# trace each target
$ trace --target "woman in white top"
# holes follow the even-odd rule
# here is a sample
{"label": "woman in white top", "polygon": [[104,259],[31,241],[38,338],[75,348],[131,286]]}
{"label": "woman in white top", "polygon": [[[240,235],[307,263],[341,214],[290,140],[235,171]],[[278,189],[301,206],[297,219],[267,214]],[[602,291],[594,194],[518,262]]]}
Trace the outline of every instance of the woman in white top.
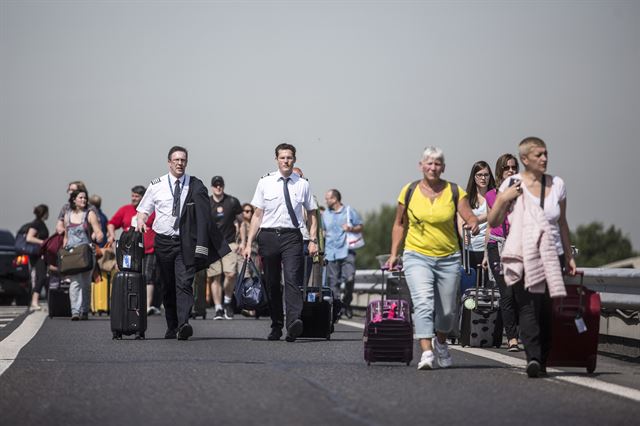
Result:
{"label": "woman in white top", "polygon": [[[488,191],[496,187],[495,180],[489,164],[484,161],[477,161],[472,167],[466,189],[469,201],[473,214],[478,218],[479,226],[479,231],[477,235],[473,235],[469,241],[463,233],[463,222],[460,217],[458,218],[459,230],[469,248],[470,253],[469,258],[471,268],[477,268],[477,273],[484,273],[485,284],[488,278],[488,273],[483,270],[487,267],[487,261],[484,259],[485,255],[485,235],[487,228],[487,204],[485,196]],[[476,267],[482,263],[483,268]]]}
{"label": "woman in white top", "polygon": [[[523,194],[533,203],[541,205],[551,228],[551,233],[561,265],[569,275],[576,275],[576,265],[572,255],[568,223],[566,217],[566,190],[563,180],[559,177],[546,174],[548,159],[546,144],[541,139],[534,137],[527,137],[519,145],[519,155],[525,170],[504,181],[501,186],[495,203],[488,216],[489,226],[496,227],[501,225],[512,203]],[[527,360],[527,373],[530,378],[546,374],[546,361],[551,348],[551,299],[547,288],[543,294],[531,293],[524,289],[524,279],[513,285],[519,316],[520,336],[524,344]]]}

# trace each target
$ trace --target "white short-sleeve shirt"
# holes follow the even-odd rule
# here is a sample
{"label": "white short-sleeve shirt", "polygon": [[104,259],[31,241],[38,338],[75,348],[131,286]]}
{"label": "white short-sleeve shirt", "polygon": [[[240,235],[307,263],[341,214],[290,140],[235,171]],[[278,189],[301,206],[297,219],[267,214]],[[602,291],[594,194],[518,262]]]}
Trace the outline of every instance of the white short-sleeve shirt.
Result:
{"label": "white short-sleeve shirt", "polygon": [[[552,182],[551,189],[547,188],[545,195],[544,210],[545,216],[551,226],[551,234],[559,256],[564,253],[560,232],[559,221],[561,215],[560,202],[566,199],[566,188],[564,182],[560,177],[547,175],[547,179],[551,176]],[[523,191],[523,195],[527,196],[529,201],[538,205],[540,204],[540,197],[535,196],[529,192],[525,185],[522,185]],[[518,173],[510,178],[505,180],[498,190],[501,192],[505,191],[510,185],[511,179],[515,179],[522,180],[522,176]]]}
{"label": "white short-sleeve shirt", "polygon": [[[151,181],[151,182],[137,208],[138,212],[146,213],[148,215],[155,211],[156,215],[152,228],[158,234],[169,236],[179,235],[179,227],[176,231],[173,228],[176,218],[173,214],[173,193],[175,186],[176,177],[169,173]],[[181,189],[180,200],[181,212],[183,211],[185,202],[189,188],[190,176],[185,174],[180,178],[181,184]]]}
{"label": "white short-sleeve shirt", "polygon": [[[292,222],[285,202],[283,180],[284,178],[279,171],[275,171],[263,176],[258,183],[251,204],[257,208],[263,210],[263,214],[261,228],[295,228]],[[302,178],[297,173],[291,173],[287,186],[290,195],[292,206],[299,224],[299,228],[303,228],[304,222],[303,209],[310,210],[315,210],[317,206],[312,194],[308,181]]]}

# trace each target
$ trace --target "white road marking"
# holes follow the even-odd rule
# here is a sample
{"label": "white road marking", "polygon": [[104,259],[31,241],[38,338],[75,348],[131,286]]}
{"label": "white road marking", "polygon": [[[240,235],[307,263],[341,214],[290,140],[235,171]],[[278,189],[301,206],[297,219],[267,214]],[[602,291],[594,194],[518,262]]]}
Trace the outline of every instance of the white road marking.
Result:
{"label": "white road marking", "polygon": [[20,325],[17,329],[16,329],[8,336],[4,340],[0,341],[0,376],[12,365],[21,349],[34,337],[44,322],[47,316],[45,312],[41,311],[37,311],[29,314]]}
{"label": "white road marking", "polygon": [[[553,374],[562,372],[563,376],[550,376],[545,379],[550,380],[570,383],[640,402],[640,390],[606,382],[582,375],[571,375],[566,371],[551,368],[547,368],[547,372]],[[463,348],[459,346],[450,346],[450,349],[489,359],[509,366],[522,371],[524,374],[525,366],[525,362],[517,358],[478,348]],[[361,329],[365,329],[363,324],[352,321],[339,320],[339,324],[345,325]]]}

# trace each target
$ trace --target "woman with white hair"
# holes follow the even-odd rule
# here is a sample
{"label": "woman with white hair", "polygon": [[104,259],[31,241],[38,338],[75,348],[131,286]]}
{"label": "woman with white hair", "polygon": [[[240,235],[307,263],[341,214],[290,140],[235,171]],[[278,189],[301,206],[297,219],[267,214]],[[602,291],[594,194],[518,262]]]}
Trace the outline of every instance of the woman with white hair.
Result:
{"label": "woman with white hair", "polygon": [[444,154],[440,148],[428,147],[423,152],[419,167],[423,175],[423,179],[404,185],[398,197],[398,205],[392,231],[391,255],[387,263],[388,268],[394,267],[398,259],[399,246],[406,234],[403,259],[406,280],[410,290],[414,309],[415,338],[419,340],[422,352],[418,366],[419,370],[431,369],[438,365],[443,368],[451,367],[452,361],[446,341],[447,336],[457,324],[456,319],[460,273],[460,246],[455,221],[458,212],[474,235],[478,233],[478,219],[472,212],[466,192],[456,184],[441,179],[441,175],[445,170]]}

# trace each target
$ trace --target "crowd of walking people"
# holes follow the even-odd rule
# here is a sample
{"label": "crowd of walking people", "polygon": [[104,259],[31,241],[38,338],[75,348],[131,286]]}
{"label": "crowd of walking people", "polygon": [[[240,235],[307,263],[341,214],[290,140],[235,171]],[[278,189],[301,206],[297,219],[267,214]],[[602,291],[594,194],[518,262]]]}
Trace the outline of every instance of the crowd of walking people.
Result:
{"label": "crowd of walking people", "polygon": [[[69,248],[85,244],[96,244],[95,257],[114,248],[118,231],[133,228],[144,233],[143,275],[147,286],[147,315],[159,314],[164,307],[167,329],[164,337],[188,340],[194,332],[189,322],[194,304],[193,282],[197,271],[206,269],[206,300],[214,310],[214,321],[234,318],[233,287],[246,259],[251,259],[262,273],[269,296],[270,330],[266,339],[294,341],[303,333],[301,283],[309,281],[314,258],[324,256],[326,266],[323,283],[333,291],[338,314],[351,319],[357,249],[364,244],[364,223],[358,211],[343,201],[341,191],[332,187],[324,193],[325,208],[319,206],[307,179],[295,165],[297,152],[293,145],[284,143],[275,148],[276,169],[259,179],[251,201],[243,203],[225,191],[225,179],[217,174],[211,180],[211,195],[201,180],[186,173],[189,152],[184,147],[172,146],[167,157],[168,172],[152,180],[148,186],[132,186],[130,201],[109,218],[101,210],[101,197],[89,194],[82,180],[68,184],[68,200],[57,217],[55,233],[64,236],[63,246]],[[505,153],[496,159],[495,176],[488,162],[481,160],[472,164],[466,188],[443,178],[446,166],[443,149],[427,146],[419,160],[421,178],[401,187],[391,234],[390,255],[385,267],[402,267],[413,305],[414,333],[422,352],[417,369],[448,368],[454,363],[446,341],[458,324],[461,242],[469,248],[470,264],[490,283],[495,282],[500,294],[500,308],[509,351],[525,350],[529,377],[544,375],[550,346],[550,300],[564,293],[563,284],[553,280],[544,286],[529,279],[531,268],[527,252],[532,224],[543,229],[548,249],[554,253],[540,260],[547,276],[576,273],[566,216],[566,190],[562,178],[547,174],[548,153],[546,145],[540,138],[528,137],[519,144],[517,156]],[[88,320],[93,271],[68,275],[72,320]],[[49,274],[56,274],[56,265],[46,265],[42,257],[31,256],[33,279],[32,309],[41,309],[37,301]],[[49,208],[41,204],[34,209],[35,220],[24,226],[28,243],[40,245],[50,236],[45,223]]]}

